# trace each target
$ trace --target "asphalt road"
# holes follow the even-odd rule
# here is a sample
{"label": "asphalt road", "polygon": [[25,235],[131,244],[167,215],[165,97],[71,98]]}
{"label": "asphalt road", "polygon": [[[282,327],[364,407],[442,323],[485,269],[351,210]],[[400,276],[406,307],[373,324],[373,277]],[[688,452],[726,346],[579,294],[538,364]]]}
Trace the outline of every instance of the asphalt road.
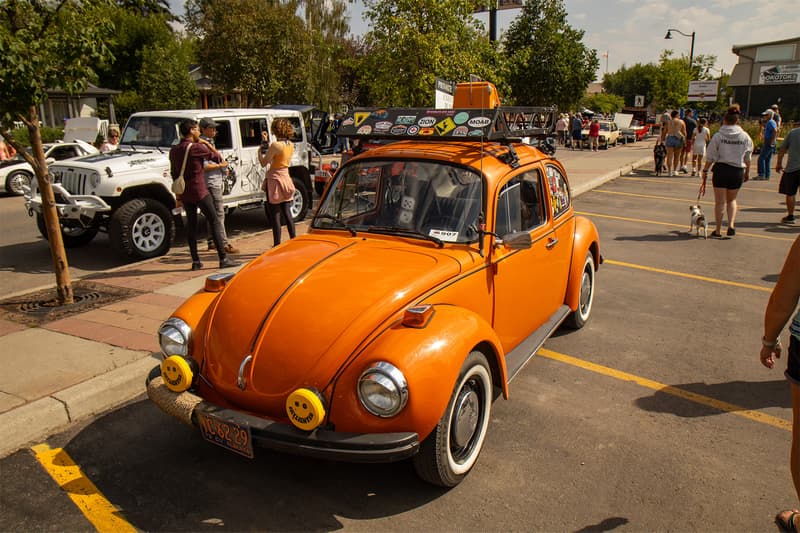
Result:
{"label": "asphalt road", "polygon": [[[487,443],[474,470],[462,484],[448,492],[420,483],[409,464],[350,465],[257,451],[254,461],[241,458],[204,442],[196,432],[168,417],[143,398],[48,440],[47,445],[63,449],[126,522],[141,531],[336,530],[381,531],[772,531],[775,512],[798,505],[788,469],[791,412],[789,390],[780,370],[768,371],[758,361],[763,310],[786,254],[800,228],[777,223],[784,209],[775,183],[749,182],[742,191],[737,236],[729,239],[704,239],[688,235],[689,207],[697,196],[698,178],[656,178],[644,171],[617,179],[576,199],[576,208],[599,226],[605,263],[599,271],[593,317],[583,330],[555,335],[511,384],[511,400],[495,402]],[[74,478],[66,481],[61,491],[29,450],[22,450],[0,461],[0,531],[92,529],[87,516],[97,516],[97,505],[82,513],[68,496],[99,495]],[[712,218],[710,197],[702,205]]]}

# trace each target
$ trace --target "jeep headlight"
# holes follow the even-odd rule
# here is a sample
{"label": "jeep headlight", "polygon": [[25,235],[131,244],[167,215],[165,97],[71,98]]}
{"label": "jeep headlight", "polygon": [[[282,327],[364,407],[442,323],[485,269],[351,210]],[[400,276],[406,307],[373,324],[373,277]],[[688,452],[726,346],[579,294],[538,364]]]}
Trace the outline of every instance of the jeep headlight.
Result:
{"label": "jeep headlight", "polygon": [[408,389],[406,380],[402,372],[395,366],[387,362],[377,362],[365,370],[359,378],[358,385],[359,400],[366,410],[372,414],[383,418],[395,416],[405,407],[408,399]]}
{"label": "jeep headlight", "polygon": [[191,335],[191,329],[189,325],[179,318],[172,317],[163,323],[159,329],[158,334],[160,347],[165,358],[174,355],[188,356],[189,346]]}
{"label": "jeep headlight", "polygon": [[92,171],[89,176],[90,184],[92,188],[96,188],[100,183],[101,179],[101,177],[100,173],[96,171]]}

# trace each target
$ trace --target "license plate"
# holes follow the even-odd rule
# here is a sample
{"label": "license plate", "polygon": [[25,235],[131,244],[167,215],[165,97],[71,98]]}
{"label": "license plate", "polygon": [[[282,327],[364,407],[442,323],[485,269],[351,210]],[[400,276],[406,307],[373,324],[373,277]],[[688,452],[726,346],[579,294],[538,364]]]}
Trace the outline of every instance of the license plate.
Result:
{"label": "license plate", "polygon": [[245,425],[240,425],[234,422],[223,419],[211,413],[197,413],[200,430],[204,439],[212,443],[249,458],[254,458],[251,428]]}

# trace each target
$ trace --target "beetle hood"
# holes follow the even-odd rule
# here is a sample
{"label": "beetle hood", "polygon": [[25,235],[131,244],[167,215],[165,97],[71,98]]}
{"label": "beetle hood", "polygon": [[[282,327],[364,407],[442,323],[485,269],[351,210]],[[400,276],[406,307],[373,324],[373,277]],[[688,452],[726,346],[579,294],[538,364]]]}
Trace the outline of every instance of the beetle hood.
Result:
{"label": "beetle hood", "polygon": [[[232,401],[246,406],[256,398],[261,409],[266,404],[281,412],[286,394],[301,386],[313,386],[322,391],[352,353],[390,316],[416,300],[425,290],[458,274],[461,269],[459,262],[444,252],[416,245],[404,247],[378,239],[327,239],[309,235],[290,241],[277,249],[256,259],[236,276],[220,296],[205,338],[205,372],[218,389]],[[240,391],[236,386],[240,368],[248,355],[254,356],[244,367],[245,391]]]}

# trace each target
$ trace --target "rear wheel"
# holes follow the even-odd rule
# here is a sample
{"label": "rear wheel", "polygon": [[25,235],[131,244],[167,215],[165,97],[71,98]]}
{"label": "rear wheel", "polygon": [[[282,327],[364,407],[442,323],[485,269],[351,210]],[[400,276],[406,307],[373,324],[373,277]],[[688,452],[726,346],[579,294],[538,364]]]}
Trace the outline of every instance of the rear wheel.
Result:
{"label": "rear wheel", "polygon": [[469,355],[463,365],[447,408],[436,427],[426,439],[421,443],[419,452],[413,459],[417,474],[424,480],[435,485],[446,487],[453,487],[462,481],[473,467],[481,451],[487,434],[493,396],[493,388],[490,368],[485,356],[481,352],[473,351]]}
{"label": "rear wheel", "polygon": [[311,204],[311,195],[300,177],[292,177],[295,189],[294,195],[290,205],[290,210],[292,217],[295,222],[300,222],[304,219]]}
{"label": "rear wheel", "polygon": [[[67,248],[74,248],[86,245],[94,239],[99,229],[91,227],[87,228],[77,226],[75,227],[66,226],[60,223],[63,244]],[[42,236],[49,241],[43,215],[37,213],[36,218],[37,228]]]}
{"label": "rear wheel", "polygon": [[132,259],[144,259],[164,255],[170,248],[174,235],[174,225],[172,216],[168,208],[155,199],[147,198],[138,198],[129,201],[121,206],[113,215],[109,227],[109,234],[112,245],[120,254]]}
{"label": "rear wheel", "polygon": [[594,294],[595,280],[595,273],[593,255],[590,250],[586,256],[583,267],[580,283],[580,295],[577,309],[570,314],[565,321],[565,325],[572,329],[580,329],[587,323],[591,315]]}

